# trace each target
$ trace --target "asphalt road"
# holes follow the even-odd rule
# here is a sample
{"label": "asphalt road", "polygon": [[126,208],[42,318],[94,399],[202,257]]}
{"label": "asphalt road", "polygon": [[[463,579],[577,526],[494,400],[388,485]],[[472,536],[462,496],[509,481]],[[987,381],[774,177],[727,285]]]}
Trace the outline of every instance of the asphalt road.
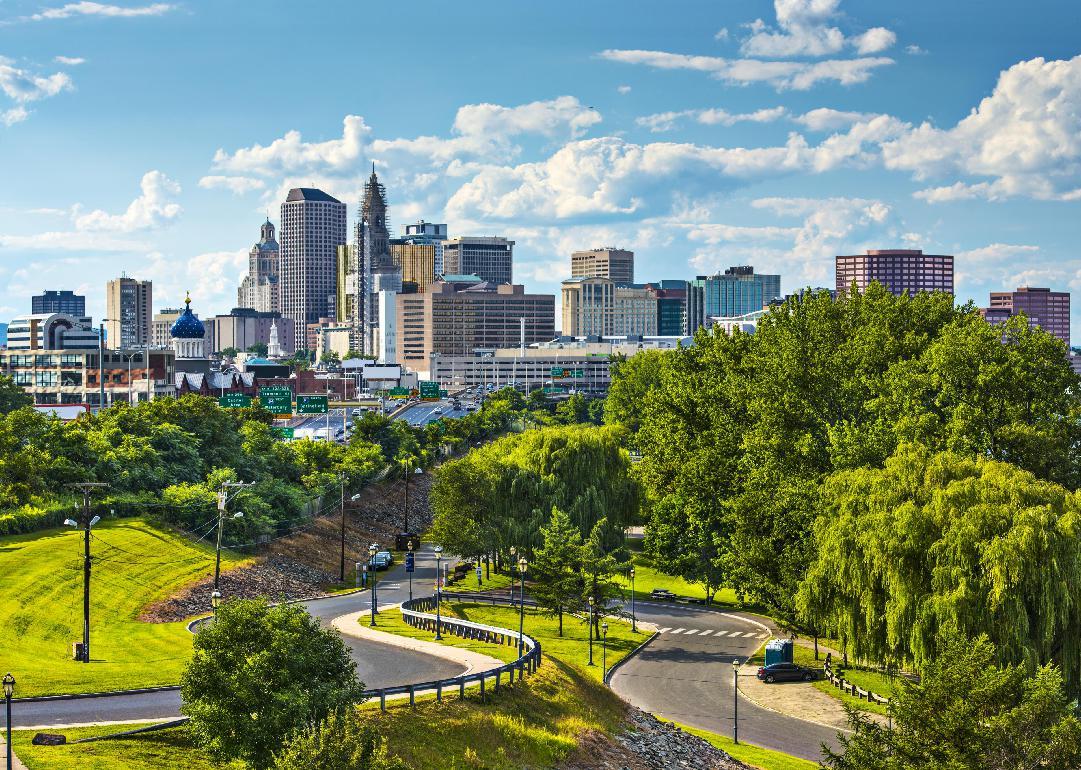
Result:
{"label": "asphalt road", "polygon": [[[423,402],[418,402],[397,416],[396,419],[405,420],[411,425],[422,426],[441,418],[459,418],[464,416],[468,413],[463,409],[459,410],[453,410],[451,400],[445,399],[439,401]],[[436,408],[441,409],[441,413],[435,413]]]}
{"label": "asphalt road", "polygon": [[[728,736],[733,734],[733,658],[744,661],[760,646],[767,633],[763,628],[727,614],[703,608],[658,605],[641,602],[636,607],[637,618],[657,624],[664,631],[616,672],[611,681],[612,689],[629,702],[662,718]],[[837,745],[835,730],[762,709],[741,696],[738,708],[740,740],[814,761],[821,760],[820,744]]]}
{"label": "asphalt road", "polygon": [[[33,702],[17,702],[13,704],[12,725],[18,728],[101,722],[139,721],[179,717],[180,693],[175,690],[149,693]],[[357,663],[358,675],[368,689],[452,677],[464,673],[461,666],[449,661],[383,644],[344,636],[343,640]],[[332,619],[348,613],[370,611],[370,591],[357,594],[328,597],[307,602],[305,606],[327,626]],[[377,589],[379,605],[396,604],[408,598],[408,583],[403,563],[397,563],[389,571],[381,572]],[[432,552],[425,550],[417,553],[413,579],[416,596],[432,594],[435,580],[435,560]]]}

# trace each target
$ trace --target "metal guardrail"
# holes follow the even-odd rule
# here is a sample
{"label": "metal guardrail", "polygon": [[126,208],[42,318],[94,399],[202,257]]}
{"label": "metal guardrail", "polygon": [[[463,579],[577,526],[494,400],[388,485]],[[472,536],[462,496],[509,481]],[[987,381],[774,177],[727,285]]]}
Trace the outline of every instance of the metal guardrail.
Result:
{"label": "metal guardrail", "polygon": [[[459,698],[464,698],[467,685],[478,683],[480,696],[485,696],[487,682],[493,679],[493,691],[498,692],[502,684],[503,675],[509,675],[508,684],[513,684],[516,671],[520,682],[526,673],[533,674],[541,663],[541,645],[537,640],[523,634],[521,640],[525,651],[517,660],[491,669],[440,680],[368,690],[363,693],[366,699],[379,698],[381,710],[386,711],[386,700],[388,696],[408,694],[410,706],[414,706],[416,694],[435,691],[437,702],[442,702],[444,690],[457,688]],[[404,602],[401,606],[401,612],[404,622],[414,627],[435,631],[438,622],[440,632],[465,638],[498,644],[517,645],[519,640],[517,632],[506,629],[451,617],[436,618],[434,598],[426,597]]]}

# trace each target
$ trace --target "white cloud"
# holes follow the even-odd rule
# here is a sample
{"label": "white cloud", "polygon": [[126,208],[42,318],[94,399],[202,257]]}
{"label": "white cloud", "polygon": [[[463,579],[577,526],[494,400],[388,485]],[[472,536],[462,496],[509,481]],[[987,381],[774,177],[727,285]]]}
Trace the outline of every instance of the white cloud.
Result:
{"label": "white cloud", "polygon": [[831,131],[848,127],[855,123],[875,118],[876,114],[850,111],[841,111],[829,108],[816,108],[793,118],[794,121],[803,125],[813,131]]}
{"label": "white cloud", "polygon": [[785,107],[775,107],[762,109],[749,113],[730,113],[720,108],[686,110],[653,114],[636,118],[636,123],[655,133],[673,130],[681,119],[690,118],[701,124],[731,126],[741,122],[750,122],[763,123],[776,121],[786,114]]}
{"label": "white cloud", "polygon": [[727,41],[730,35],[729,31],[726,27],[722,27],[714,34],[714,39],[720,41]]}
{"label": "white cloud", "polygon": [[1081,55],[1072,59],[1048,61],[1042,58],[1020,62],[1001,73],[993,92],[953,128],[940,129],[927,122],[883,145],[883,157],[886,168],[911,171],[917,180],[957,176],[984,178],[976,183],[960,180],[946,186],[929,188],[916,194],[930,203],[976,197],[997,200],[1020,196],[1049,200],[1081,200]]}
{"label": "white cloud", "polygon": [[235,195],[241,195],[253,191],[262,189],[266,186],[263,180],[251,177],[241,176],[207,175],[201,178],[198,183],[199,187],[205,189],[227,189]]}
{"label": "white cloud", "polygon": [[38,75],[27,70],[15,67],[10,60],[0,57],[0,90],[11,99],[18,102],[30,102],[57,95],[62,91],[72,89],[72,81],[67,74],[58,72],[47,76]]}
{"label": "white cloud", "polygon": [[553,100],[539,101],[513,107],[488,103],[465,105],[458,109],[453,125],[453,132],[465,136],[490,137],[509,137],[527,134],[556,138],[567,136],[578,139],[589,127],[601,122],[602,117],[596,110],[583,106],[576,97],[561,96]]}
{"label": "white cloud", "polygon": [[223,149],[218,149],[213,158],[213,166],[217,169],[243,175],[248,174],[276,175],[293,173],[338,172],[355,169],[366,152],[366,140],[371,131],[361,116],[348,115],[344,118],[342,138],[318,142],[305,142],[299,131],[289,131],[282,137],[265,146],[257,144],[228,153]]}
{"label": "white cloud", "polygon": [[56,63],[72,66],[76,66],[86,63],[86,58],[76,57],[71,57],[59,55],[53,58]]}
{"label": "white cloud", "polygon": [[108,233],[69,231],[49,231],[44,233],[28,234],[0,234],[0,248],[6,248],[24,250],[52,250],[73,251],[136,252],[145,251],[151,247],[149,243],[121,237]]}
{"label": "white cloud", "polygon": [[869,79],[875,69],[892,64],[893,60],[887,57],[863,57],[852,59],[833,59],[816,62],[770,61],[758,59],[729,59],[711,56],[679,54],[661,51],[609,49],[601,52],[599,57],[611,61],[649,66],[656,69],[697,71],[706,73],[716,79],[735,84],[767,83],[778,89],[806,90],[823,81],[833,81],[845,85],[861,83]]}
{"label": "white cloud", "polygon": [[68,3],[62,6],[48,9],[32,15],[28,19],[35,21],[64,19],[76,16],[95,16],[121,18],[152,16],[159,16],[176,8],[173,4],[159,3],[143,6],[127,7],[84,0],[80,2]]}
{"label": "white cloud", "polygon": [[8,127],[20,122],[25,121],[29,116],[30,112],[23,106],[16,106],[0,113],[0,123]]}
{"label": "white cloud", "polygon": [[98,209],[85,214],[76,213],[74,217],[76,230],[127,233],[161,227],[175,220],[180,214],[182,209],[173,199],[180,191],[180,186],[160,171],[152,170],[144,174],[140,183],[141,193],[127,208],[123,214],[110,214],[103,210]]}
{"label": "white cloud", "polygon": [[904,49],[907,54],[912,55],[923,55],[929,52],[916,44],[909,44]]}
{"label": "white cloud", "polygon": [[624,84],[618,86],[616,90],[619,94],[624,95],[630,94],[633,88],[629,85]]}
{"label": "white cloud", "polygon": [[777,27],[772,27],[760,18],[748,25],[752,33],[742,42],[741,50],[746,56],[767,57],[819,57],[837,54],[847,46],[854,47],[859,54],[878,53],[891,47],[896,41],[896,35],[884,27],[874,27],[848,39],[837,26],[830,26],[829,22],[839,15],[840,0],[774,0]]}

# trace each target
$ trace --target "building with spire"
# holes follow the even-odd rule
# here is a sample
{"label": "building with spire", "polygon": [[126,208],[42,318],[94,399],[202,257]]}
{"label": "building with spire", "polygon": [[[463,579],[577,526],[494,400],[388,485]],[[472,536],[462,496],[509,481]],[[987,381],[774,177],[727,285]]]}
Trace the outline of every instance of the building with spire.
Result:
{"label": "building with spire", "polygon": [[205,342],[206,332],[205,326],[191,310],[191,301],[190,294],[186,294],[185,301],[185,309],[173,324],[170,330],[172,345],[177,363],[185,361],[206,359],[207,354]]}
{"label": "building with spire", "polygon": [[373,267],[388,265],[392,263],[389,245],[389,209],[384,185],[378,179],[373,161],[371,175],[365,186],[364,199],[362,203],[360,219],[369,234],[371,249],[371,263]]}
{"label": "building with spire", "polygon": [[283,357],[285,354],[280,343],[276,321],[272,322],[267,350],[267,358],[273,359]]}
{"label": "building with spire", "polygon": [[249,308],[264,312],[280,312],[279,291],[280,248],[275,236],[275,228],[268,218],[260,228],[260,238],[249,253],[249,273],[244,278],[238,290],[237,308]]}

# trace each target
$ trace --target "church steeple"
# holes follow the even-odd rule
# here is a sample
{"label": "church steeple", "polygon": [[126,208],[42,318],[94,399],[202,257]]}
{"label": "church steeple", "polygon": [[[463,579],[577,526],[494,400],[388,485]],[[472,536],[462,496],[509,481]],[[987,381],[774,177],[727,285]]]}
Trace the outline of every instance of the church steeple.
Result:
{"label": "church steeple", "polygon": [[365,194],[361,209],[361,219],[370,234],[371,242],[371,260],[373,266],[387,264],[391,262],[389,251],[389,219],[385,188],[379,181],[373,161],[371,175],[365,187]]}

